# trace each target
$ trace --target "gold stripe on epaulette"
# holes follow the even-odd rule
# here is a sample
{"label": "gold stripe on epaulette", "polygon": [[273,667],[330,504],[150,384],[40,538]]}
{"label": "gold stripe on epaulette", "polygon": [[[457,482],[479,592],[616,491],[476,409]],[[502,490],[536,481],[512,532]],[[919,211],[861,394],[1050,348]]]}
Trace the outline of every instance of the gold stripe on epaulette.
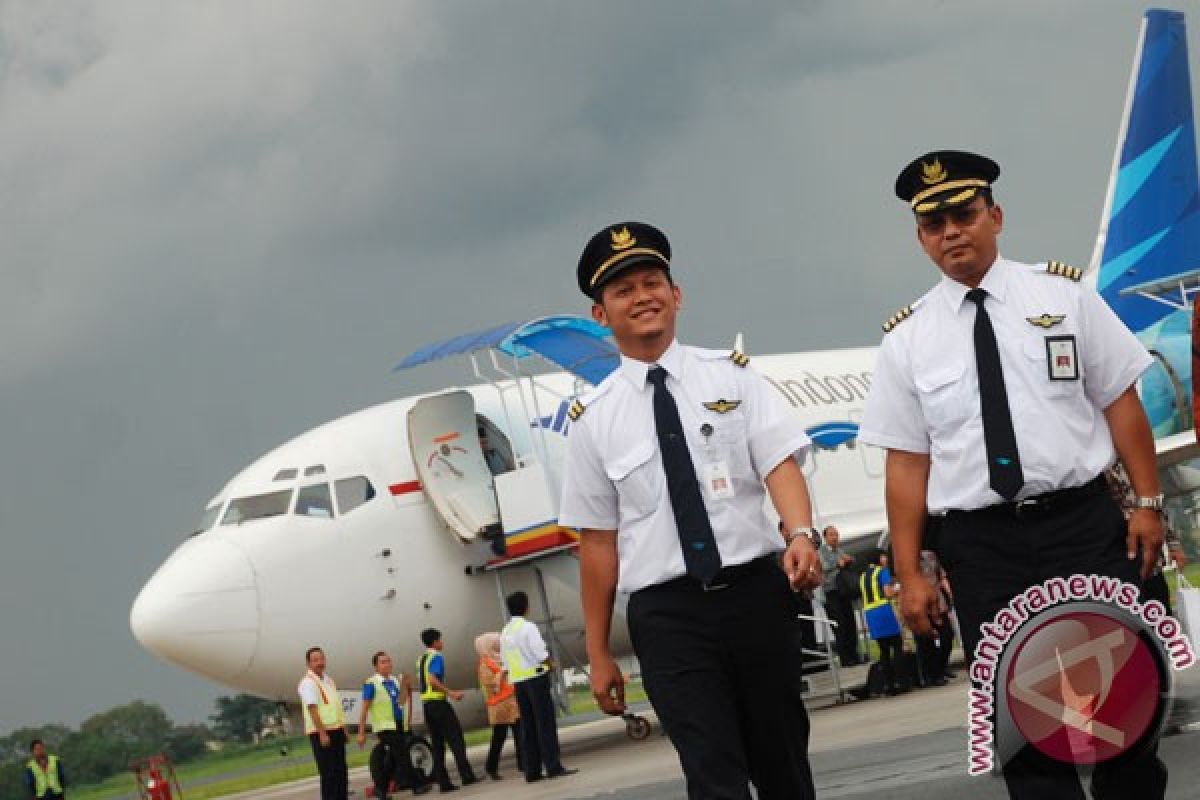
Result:
{"label": "gold stripe on epaulette", "polygon": [[587,408],[580,402],[576,399],[571,405],[568,410],[568,415],[571,421],[577,421],[582,415]]}
{"label": "gold stripe on epaulette", "polygon": [[1046,271],[1050,274],[1067,278],[1076,282],[1080,281],[1083,276],[1083,270],[1059,261],[1048,261]]}
{"label": "gold stripe on epaulette", "polygon": [[884,333],[890,333],[898,324],[911,316],[914,310],[911,305],[903,308],[894,314],[887,320],[881,326]]}
{"label": "gold stripe on epaulette", "polygon": [[746,367],[751,359],[740,351],[734,350],[729,356],[730,360],[738,367]]}

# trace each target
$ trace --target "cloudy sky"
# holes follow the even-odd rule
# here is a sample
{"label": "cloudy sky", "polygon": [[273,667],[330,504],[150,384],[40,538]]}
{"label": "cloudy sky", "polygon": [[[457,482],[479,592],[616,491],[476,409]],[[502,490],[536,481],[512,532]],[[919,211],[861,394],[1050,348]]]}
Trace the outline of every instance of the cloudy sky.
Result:
{"label": "cloudy sky", "polygon": [[5,644],[0,731],[49,720],[70,723],[135,697],[160,702],[178,720],[203,719],[221,688],[159,662],[139,648],[128,629],[128,609],[142,583],[192,528],[203,505],[235,471],[278,443],[345,412],[461,377],[446,367],[396,377],[389,367],[421,343],[501,322],[586,309],[574,285],[574,263],[586,236],[611,221],[652,220],[671,234],[685,300],[682,337],[697,344],[724,346],[741,330],[751,353],[876,344],[879,321],[920,294],[936,277],[915,246],[910,217],[890,192],[895,173],[913,156],[939,146],[991,153],[1005,169],[996,192],[1007,213],[1004,251],[1013,258],[1087,263],[1095,234],[1142,6],[1115,0],[846,0],[774,2],[380,2],[376,3],[6,0],[0,4],[0,542],[0,638]]}

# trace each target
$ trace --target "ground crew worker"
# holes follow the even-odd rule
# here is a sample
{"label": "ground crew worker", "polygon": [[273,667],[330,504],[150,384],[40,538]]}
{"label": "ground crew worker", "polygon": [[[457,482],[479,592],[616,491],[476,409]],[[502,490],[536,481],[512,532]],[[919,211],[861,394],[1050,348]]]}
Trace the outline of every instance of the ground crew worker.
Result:
{"label": "ground crew worker", "polygon": [[[674,339],[682,291],[672,280],[670,243],[662,232],[647,223],[629,222],[608,226],[587,242],[576,270],[579,289],[592,300],[592,318],[611,329],[621,355],[620,367],[573,404],[559,523],[582,530],[580,549],[581,588],[593,693],[602,710],[615,715],[624,712],[624,680],[610,652],[609,639],[615,592],[629,593],[627,620],[649,697],[679,755],[691,798],[746,797],[751,781],[763,800],[809,798],[815,794],[807,754],[809,724],[802,700],[802,662],[790,590],[813,589],[821,584],[817,533],[800,464],[810,443],[799,421],[741,353],[687,348]],[[784,524],[782,537],[767,518],[763,508],[766,491]]]}
{"label": "ground crew worker", "polygon": [[487,632],[476,637],[475,646],[479,658],[477,673],[487,709],[488,721],[492,728],[492,736],[485,764],[485,772],[494,780],[502,780],[499,770],[499,761],[505,740],[511,730],[518,769],[524,774],[522,754],[522,738],[519,726],[519,711],[515,688],[509,679],[501,648],[501,638],[499,632]]}
{"label": "ground crew worker", "polygon": [[427,649],[417,662],[418,685],[422,701],[426,724],[429,730],[434,763],[434,780],[438,782],[441,793],[454,791],[459,788],[451,782],[445,763],[445,750],[448,745],[455,759],[463,787],[478,781],[467,758],[462,728],[455,712],[447,700],[447,695],[456,701],[462,699],[463,692],[449,688],[445,683],[445,662],[442,654],[443,644],[440,631],[430,628],[421,632],[421,639]]}
{"label": "ground crew worker", "polygon": [[[937,552],[949,576],[967,657],[972,658],[984,624],[1018,593],[1049,578],[1079,573],[1113,576],[1135,584],[1153,568],[1162,540],[1161,503],[1153,437],[1135,388],[1135,381],[1153,359],[1091,286],[1079,282],[1082,271],[1058,262],[1029,265],[1003,259],[997,249],[1004,218],[990,191],[1000,168],[990,158],[959,151],[936,151],[913,160],[898,176],[894,190],[915,214],[917,240],[944,276],[924,297],[886,322],[859,439],[887,449],[885,490],[903,614],[916,633],[929,636],[937,610],[935,591],[920,574],[919,553],[926,512],[942,516]],[[1055,761],[1028,744],[1003,767],[1013,797],[1082,797],[1075,766]],[[1098,765],[1092,776],[1096,798],[1163,797],[1167,777],[1153,747]],[[1126,521],[1108,493],[1101,474],[1119,453],[1138,496],[1138,510]]]}
{"label": "ground crew worker", "polygon": [[30,745],[31,757],[26,764],[25,779],[31,798],[38,800],[63,800],[67,784],[64,770],[57,755],[48,754],[44,742],[40,739],[33,739]]}
{"label": "ground crew worker", "polygon": [[537,626],[526,619],[529,604],[527,594],[518,590],[506,597],[506,605],[511,618],[501,631],[501,652],[510,679],[515,686],[520,716],[519,722],[523,749],[523,768],[527,782],[573,774],[579,770],[565,768],[561,762],[554,703],[551,692],[549,652]]}
{"label": "ground crew worker", "polygon": [[298,685],[306,733],[310,741],[320,778],[321,800],[348,800],[348,777],[345,752],[346,738],[343,707],[334,681],[326,672],[326,657],[321,647],[311,647],[306,653],[307,672]]}
{"label": "ground crew worker", "polygon": [[398,785],[408,785],[416,796],[430,791],[431,787],[413,767],[405,735],[404,704],[411,692],[411,683],[403,674],[398,681],[392,674],[393,664],[391,657],[385,651],[378,651],[372,658],[372,664],[376,671],[362,686],[362,703],[357,740],[360,748],[364,746],[366,739],[366,725],[369,713],[372,731],[389,752],[391,770],[384,770],[376,787],[376,798],[386,800],[390,781],[395,778]]}
{"label": "ground crew worker", "polygon": [[882,676],[882,689],[884,694],[891,696],[897,694],[897,671],[903,648],[902,629],[891,600],[897,594],[890,571],[880,563],[882,556],[877,555],[859,578],[859,590],[869,637],[878,644],[880,655],[879,663]]}

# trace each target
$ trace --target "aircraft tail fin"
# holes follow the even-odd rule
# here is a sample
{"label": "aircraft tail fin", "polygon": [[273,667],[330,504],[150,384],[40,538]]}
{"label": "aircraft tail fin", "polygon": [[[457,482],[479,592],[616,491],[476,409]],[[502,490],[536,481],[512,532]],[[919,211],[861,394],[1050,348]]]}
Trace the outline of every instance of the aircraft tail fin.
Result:
{"label": "aircraft tail fin", "polygon": [[1141,332],[1180,308],[1190,308],[1188,296],[1200,287],[1200,191],[1184,15],[1180,12],[1151,9],[1143,17],[1099,233],[1088,273],[1101,294],[1132,331]]}

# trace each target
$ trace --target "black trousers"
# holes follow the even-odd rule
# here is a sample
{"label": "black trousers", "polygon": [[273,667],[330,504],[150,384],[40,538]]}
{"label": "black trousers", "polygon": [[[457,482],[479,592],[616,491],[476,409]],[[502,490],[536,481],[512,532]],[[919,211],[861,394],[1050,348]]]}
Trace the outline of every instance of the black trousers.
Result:
{"label": "black trousers", "polygon": [[[1045,511],[1017,514],[1007,511],[950,512],[944,519],[938,545],[940,560],[947,571],[953,590],[965,653],[970,660],[981,637],[980,625],[990,620],[1013,597],[1029,587],[1053,577],[1065,577],[1076,573],[1112,576],[1139,586],[1139,562],[1126,559],[1127,527],[1123,516],[1107,492],[1100,491],[1055,505]],[[1026,745],[1003,769],[1011,798],[1085,798],[1076,767],[1047,757],[1031,745]],[[1135,797],[1144,800],[1164,797],[1167,778],[1166,769],[1156,757],[1157,747],[1098,764],[1093,773],[1092,794],[1098,800]]]}
{"label": "black trousers", "polygon": [[562,771],[556,717],[548,674],[514,683],[520,714],[520,732],[524,773],[528,779],[541,774],[544,766],[546,775]]}
{"label": "black trousers", "polygon": [[512,724],[498,724],[492,726],[492,735],[485,763],[485,771],[490,775],[498,773],[499,761],[508,732],[511,729],[516,755],[517,766],[520,771],[524,772],[522,756],[521,735],[518,727],[519,723]]}
{"label": "black trousers", "polygon": [[473,783],[476,779],[467,757],[463,732],[455,711],[446,700],[423,700],[426,725],[429,731],[434,763],[433,779],[443,788],[450,786],[451,782],[445,762],[445,752],[447,745],[454,757],[461,779],[465,783]]}
{"label": "black trousers", "polygon": [[382,800],[387,797],[389,780],[394,780],[398,786],[407,786],[417,788],[425,784],[424,775],[414,769],[404,734],[397,730],[378,731],[378,737],[383,745],[389,752],[390,773],[383,776],[382,785],[376,782],[376,797]]}
{"label": "black trousers", "polygon": [[836,648],[842,667],[856,666],[860,661],[858,644],[857,625],[851,598],[846,597],[839,589],[825,591],[825,609],[830,620],[836,623],[835,636]]}
{"label": "black trousers", "polygon": [[931,637],[915,636],[922,681],[927,685],[934,684],[944,680],[953,645],[954,635],[953,626],[946,615],[939,627],[935,628],[936,635]]}
{"label": "black trousers", "polygon": [[807,755],[809,723],[802,700],[801,667],[790,587],[773,559],[763,559],[723,590],[705,592],[699,583],[683,578],[633,593],[628,604],[629,629],[651,703],[677,751],[691,800],[748,800],[750,782],[756,787],[760,800],[804,800],[816,796]]}
{"label": "black trousers", "polygon": [[320,780],[320,800],[348,800],[348,777],[345,752],[347,739],[344,729],[327,730],[330,743],[328,747],[322,747],[317,733],[308,734]]}
{"label": "black trousers", "polygon": [[880,652],[880,665],[882,673],[884,690],[888,692],[894,692],[897,688],[897,675],[898,663],[903,650],[903,637],[899,635],[885,637],[875,640]]}

